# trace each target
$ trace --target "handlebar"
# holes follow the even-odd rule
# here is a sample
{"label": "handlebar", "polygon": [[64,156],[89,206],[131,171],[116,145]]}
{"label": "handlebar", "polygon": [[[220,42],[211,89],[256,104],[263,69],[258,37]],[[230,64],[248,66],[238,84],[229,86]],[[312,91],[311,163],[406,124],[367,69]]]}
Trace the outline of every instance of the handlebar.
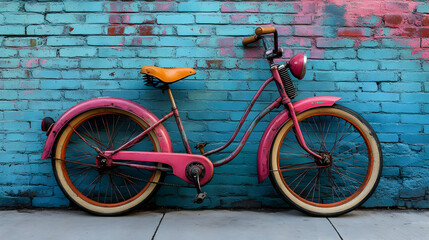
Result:
{"label": "handlebar", "polygon": [[[267,56],[267,58],[271,58],[272,59],[277,57],[281,57],[282,53],[281,50],[279,53],[278,42],[278,36],[277,31],[275,27],[270,26],[268,27],[259,27],[255,29],[255,33],[256,35],[248,37],[242,40],[242,42],[243,46],[247,46],[249,44],[257,41],[264,38],[261,35],[274,33],[274,49],[272,53],[272,56]],[[265,48],[265,43],[264,46]]]}

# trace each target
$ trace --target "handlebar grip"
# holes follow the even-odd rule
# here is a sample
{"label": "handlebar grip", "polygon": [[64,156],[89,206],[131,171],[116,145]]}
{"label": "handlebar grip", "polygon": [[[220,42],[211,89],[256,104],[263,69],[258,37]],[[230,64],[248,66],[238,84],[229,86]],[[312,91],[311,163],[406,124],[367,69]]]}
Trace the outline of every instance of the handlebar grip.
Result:
{"label": "handlebar grip", "polygon": [[259,36],[259,35],[272,33],[276,32],[276,28],[274,27],[258,27],[257,29],[256,27],[255,34]]}
{"label": "handlebar grip", "polygon": [[242,40],[243,47],[244,46],[245,46],[251,43],[256,42],[259,38],[259,36],[257,35],[253,35],[255,36],[248,37]]}

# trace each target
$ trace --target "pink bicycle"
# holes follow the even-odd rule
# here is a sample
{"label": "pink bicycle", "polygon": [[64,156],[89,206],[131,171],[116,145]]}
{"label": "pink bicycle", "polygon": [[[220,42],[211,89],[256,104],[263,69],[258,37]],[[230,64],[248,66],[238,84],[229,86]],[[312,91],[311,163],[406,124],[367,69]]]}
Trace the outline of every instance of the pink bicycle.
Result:
{"label": "pink bicycle", "polygon": [[[274,64],[273,59],[282,57],[282,49],[278,47],[277,30],[273,27],[258,27],[254,36],[243,39],[243,46],[261,39],[266,50],[265,56],[269,63],[272,76],[264,82],[251,101],[230,140],[219,148],[204,152],[205,142],[196,146],[202,155],[192,154],[169,84],[194,74],[194,69],[188,67],[167,69],[150,66],[143,67],[141,71],[145,76],[146,84],[167,91],[173,110],[160,119],[147,109],[129,100],[107,97],[88,100],[78,104],[66,111],[56,122],[48,117],[42,120],[42,130],[47,132],[47,138],[41,159],[51,158],[56,179],[64,194],[79,207],[91,213],[99,215],[117,215],[126,213],[143,204],[153,196],[162,184],[166,173],[170,172],[197,189],[195,203],[201,203],[207,195],[200,188],[211,181],[215,168],[228,163],[238,155],[257,123],[269,112],[281,106],[286,107],[270,123],[262,136],[257,155],[257,170],[259,183],[269,176],[274,186],[283,198],[301,211],[318,216],[335,216],[349,212],[364,203],[373,193],[380,179],[382,167],[382,154],[380,144],[376,134],[367,121],[350,109],[336,104],[340,97],[322,96],[308,98],[291,103],[296,94],[288,70],[300,80],[305,76],[307,58],[302,52],[283,65]],[[228,147],[234,140],[258,97],[267,85],[274,81],[280,96],[256,116],[235,149],[228,157],[212,163],[207,157]],[[187,153],[174,153],[169,135],[162,122],[174,116]],[[268,49],[264,34],[274,34],[274,48]]]}

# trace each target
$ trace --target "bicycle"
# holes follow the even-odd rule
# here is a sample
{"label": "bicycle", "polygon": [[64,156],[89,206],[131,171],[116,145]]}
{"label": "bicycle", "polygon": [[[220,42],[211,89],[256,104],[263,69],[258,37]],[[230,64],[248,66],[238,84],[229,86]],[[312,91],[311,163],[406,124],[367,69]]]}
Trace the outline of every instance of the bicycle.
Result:
{"label": "bicycle", "polygon": [[[196,188],[197,194],[194,201],[200,204],[207,196],[200,188],[212,180],[215,167],[222,166],[236,157],[243,147],[252,131],[261,119],[271,111],[282,106],[286,107],[270,123],[262,136],[257,155],[257,169],[259,183],[270,177],[274,187],[284,199],[303,212],[319,216],[337,216],[351,211],[365,202],[373,193],[380,179],[382,167],[382,151],[376,134],[368,122],[355,112],[336,103],[341,97],[323,96],[306,98],[292,103],[291,99],[297,95],[288,70],[299,80],[305,76],[307,59],[304,53],[297,54],[283,65],[275,64],[273,60],[282,57],[283,49],[278,47],[278,36],[275,27],[257,27],[254,35],[243,40],[243,46],[261,40],[266,51],[265,57],[270,65],[272,76],[263,83],[251,101],[230,139],[222,146],[206,152],[204,148],[207,143],[200,143],[196,147],[202,153],[193,155],[169,85],[194,74],[195,70],[187,67],[167,69],[151,66],[141,68],[146,84],[167,92],[172,105],[172,111],[159,119],[147,109],[129,100],[110,97],[91,99],[77,104],[64,113],[56,122],[48,116],[42,120],[42,130],[48,132],[42,159],[52,158],[52,165],[56,180],[67,198],[85,211],[99,215],[118,215],[126,213],[146,203],[164,183],[164,177],[168,171]],[[233,142],[257,99],[266,86],[274,81],[280,96],[257,115],[245,132],[237,147],[228,157],[212,163],[207,156],[223,150]],[[174,153],[169,135],[162,123],[174,115],[186,153]],[[273,48],[269,49],[265,38],[266,34],[273,34],[274,40]]]}

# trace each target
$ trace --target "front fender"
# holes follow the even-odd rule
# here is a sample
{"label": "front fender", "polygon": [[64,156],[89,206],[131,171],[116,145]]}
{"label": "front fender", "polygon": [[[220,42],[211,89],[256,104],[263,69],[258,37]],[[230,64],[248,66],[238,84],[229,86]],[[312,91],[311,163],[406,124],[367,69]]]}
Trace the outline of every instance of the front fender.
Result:
{"label": "front fender", "polygon": [[[284,124],[290,120],[289,112],[286,108],[278,114],[270,123],[266,129],[261,139],[260,144],[258,150],[257,165],[258,179],[260,183],[267,178],[269,174],[268,159],[269,161],[273,141],[277,134]],[[301,100],[293,103],[294,108],[297,115],[300,113],[310,109],[319,107],[332,106],[336,102],[341,99],[340,97],[324,96],[320,96],[316,97],[312,97]]]}
{"label": "front fender", "polygon": [[[159,120],[152,112],[140,105],[129,100],[111,97],[104,97],[87,100],[74,106],[65,112],[55,123],[47,138],[41,159],[47,159],[51,154],[52,149],[59,134],[63,128],[70,121],[75,117],[80,114],[87,111],[98,108],[114,108],[123,110],[131,113],[143,119],[147,124],[151,126]],[[162,152],[173,152],[170,138],[167,131],[161,123],[154,129],[155,133],[159,139]]]}

